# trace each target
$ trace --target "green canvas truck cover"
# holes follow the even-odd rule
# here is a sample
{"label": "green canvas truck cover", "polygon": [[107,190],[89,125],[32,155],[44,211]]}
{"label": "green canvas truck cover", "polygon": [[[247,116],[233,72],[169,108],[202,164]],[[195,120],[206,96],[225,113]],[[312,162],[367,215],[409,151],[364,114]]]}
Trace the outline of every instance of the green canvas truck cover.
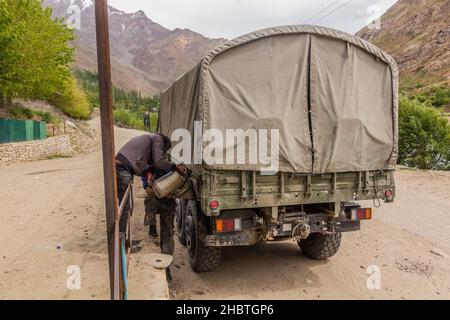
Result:
{"label": "green canvas truck cover", "polygon": [[[328,28],[313,26],[282,26],[257,31],[218,45],[205,56],[198,65],[177,80],[162,93],[159,126],[160,132],[170,136],[174,130],[181,128],[189,130],[194,140],[194,121],[202,121],[203,131],[213,128],[222,131],[224,135],[226,129],[280,129],[279,167],[281,172],[312,173],[346,172],[393,169],[397,159],[398,133],[398,68],[393,58],[372,44],[352,35]],[[220,164],[214,165],[203,164],[206,169],[229,170],[261,170],[259,166],[253,164],[234,166]],[[225,145],[223,153],[227,152]]]}

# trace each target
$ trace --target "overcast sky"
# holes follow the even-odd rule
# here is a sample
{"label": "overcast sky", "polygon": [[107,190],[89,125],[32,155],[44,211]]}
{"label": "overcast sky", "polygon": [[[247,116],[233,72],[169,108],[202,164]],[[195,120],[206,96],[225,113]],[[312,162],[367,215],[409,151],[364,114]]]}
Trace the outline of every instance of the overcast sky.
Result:
{"label": "overcast sky", "polygon": [[110,0],[109,4],[118,9],[128,12],[142,10],[154,21],[170,29],[179,28],[188,28],[201,33],[209,37],[230,39],[255,30],[277,25],[310,23],[331,27],[352,33],[356,32],[367,24],[375,15],[380,16],[398,0],[149,0]]}

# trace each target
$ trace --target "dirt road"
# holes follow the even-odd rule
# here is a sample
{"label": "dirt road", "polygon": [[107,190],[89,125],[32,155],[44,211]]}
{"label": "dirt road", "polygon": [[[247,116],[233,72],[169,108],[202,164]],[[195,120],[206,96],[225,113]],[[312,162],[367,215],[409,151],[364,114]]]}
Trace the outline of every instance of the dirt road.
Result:
{"label": "dirt road", "polygon": [[[109,280],[106,249],[102,162],[99,144],[96,152],[71,158],[12,164],[0,167],[0,197],[1,201],[0,214],[0,299],[109,299]],[[81,289],[69,290],[66,285],[67,280],[74,271],[70,266],[78,266],[81,273]],[[142,132],[116,128],[116,148]],[[137,190],[136,212],[136,225],[141,226],[143,210],[143,194]],[[157,246],[147,240],[144,252],[157,251]],[[137,227],[135,231],[140,240],[145,232]],[[98,118],[90,123],[95,127],[99,127]],[[146,292],[139,292],[133,296],[146,297]],[[130,268],[135,268],[137,262],[134,258]],[[136,189],[140,187],[136,178]]]}
{"label": "dirt road", "polygon": [[[214,273],[196,274],[191,271],[184,248],[177,245],[173,270],[173,298],[178,299],[204,299],[257,298],[272,299],[391,298],[450,298],[450,173],[399,171],[397,175],[398,199],[394,204],[387,204],[375,210],[375,220],[364,223],[361,231],[345,234],[339,255],[325,262],[317,262],[305,259],[295,243],[289,242],[261,244],[251,248],[230,248],[225,250],[221,266]],[[101,155],[98,151],[91,154],[67,159],[48,160],[29,163],[20,163],[0,167],[0,244],[0,299],[11,299],[105,299],[109,297],[102,182]],[[144,252],[157,250],[156,244],[147,240],[141,224],[143,211],[142,204],[142,192],[138,188],[134,223],[137,239],[143,239]],[[81,267],[81,290],[69,290],[66,285],[68,277],[67,268],[72,265]],[[381,290],[368,290],[367,285],[367,267],[377,265],[381,272]],[[139,132],[131,130],[116,129],[117,147]],[[139,270],[132,265],[133,279],[139,279]],[[142,298],[147,296],[142,292],[134,292],[135,296]]]}
{"label": "dirt road", "polygon": [[[392,204],[383,204],[381,208],[374,209],[375,220],[362,222],[361,231],[344,234],[341,248],[336,256],[324,262],[310,260],[303,256],[296,243],[291,241],[261,244],[250,248],[228,248],[223,251],[222,263],[214,273],[204,274],[191,273],[185,250],[182,246],[178,245],[175,259],[173,291],[174,298],[179,299],[318,299],[450,299],[450,172],[426,172],[399,170],[396,174],[396,181],[398,189],[396,202]],[[381,289],[369,290],[367,284],[369,276],[367,272],[379,269]],[[366,206],[373,206],[372,202],[366,202]]]}

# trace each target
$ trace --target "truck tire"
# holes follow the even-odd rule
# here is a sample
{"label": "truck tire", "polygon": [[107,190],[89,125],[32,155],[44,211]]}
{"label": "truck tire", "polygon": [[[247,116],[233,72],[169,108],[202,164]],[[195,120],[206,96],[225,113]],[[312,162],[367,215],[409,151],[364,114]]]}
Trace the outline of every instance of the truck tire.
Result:
{"label": "truck tire", "polygon": [[180,243],[184,246],[186,246],[186,225],[185,227],[186,221],[186,201],[182,200],[178,200],[177,203],[175,217],[175,222],[178,239]]}
{"label": "truck tire", "polygon": [[203,215],[198,209],[195,201],[189,201],[186,213],[186,240],[189,258],[192,269],[196,272],[212,272],[220,263],[221,253],[222,249],[219,247],[214,247],[206,246],[202,239],[206,233],[207,226],[205,217]]}
{"label": "truck tire", "polygon": [[307,239],[300,240],[298,243],[304,255],[312,259],[317,260],[324,260],[333,256],[336,254],[340,246],[342,236],[343,235],[339,232],[333,234],[329,234],[313,233],[309,235]]}

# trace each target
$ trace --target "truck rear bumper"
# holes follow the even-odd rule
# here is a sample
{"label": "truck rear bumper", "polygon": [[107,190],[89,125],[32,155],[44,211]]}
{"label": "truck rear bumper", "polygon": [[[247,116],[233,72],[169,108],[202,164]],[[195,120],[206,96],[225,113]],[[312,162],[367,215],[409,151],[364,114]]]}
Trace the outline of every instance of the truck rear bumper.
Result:
{"label": "truck rear bumper", "polygon": [[[269,236],[263,229],[250,229],[238,231],[222,233],[218,233],[211,235],[206,235],[205,240],[206,246],[228,247],[235,246],[251,246],[263,240],[272,240],[295,239],[292,233],[293,227],[283,227],[288,225],[284,224],[274,227],[280,231],[275,235]],[[325,233],[348,232],[360,230],[360,220],[352,220],[340,218],[335,218],[330,221],[328,215],[316,214],[310,222],[311,233]]]}

